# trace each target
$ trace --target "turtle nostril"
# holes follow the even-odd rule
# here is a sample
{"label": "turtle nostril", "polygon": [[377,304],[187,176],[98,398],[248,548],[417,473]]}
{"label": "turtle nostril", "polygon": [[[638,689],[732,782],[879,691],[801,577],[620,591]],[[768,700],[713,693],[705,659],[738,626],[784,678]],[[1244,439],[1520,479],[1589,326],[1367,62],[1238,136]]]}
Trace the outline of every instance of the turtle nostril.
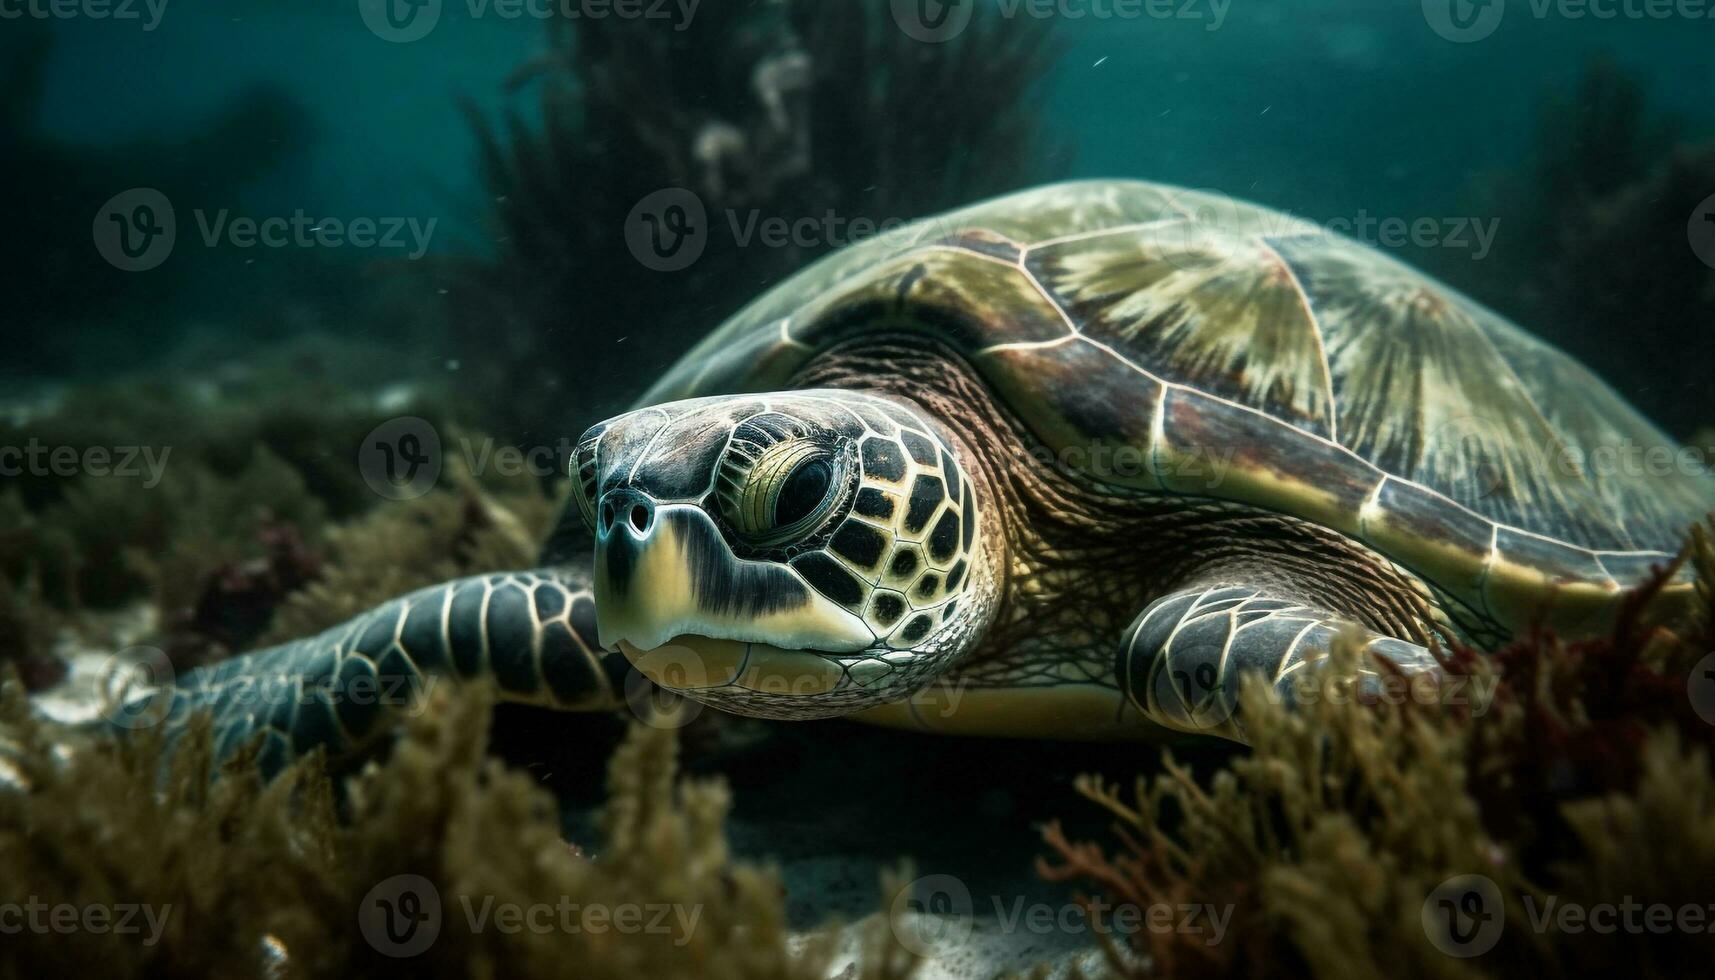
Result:
{"label": "turtle nostril", "polygon": [[633,536],[640,536],[650,531],[654,518],[654,502],[641,492],[623,488],[611,492],[602,500],[598,520],[598,532],[604,539],[611,534],[618,534],[623,523],[629,523]]}

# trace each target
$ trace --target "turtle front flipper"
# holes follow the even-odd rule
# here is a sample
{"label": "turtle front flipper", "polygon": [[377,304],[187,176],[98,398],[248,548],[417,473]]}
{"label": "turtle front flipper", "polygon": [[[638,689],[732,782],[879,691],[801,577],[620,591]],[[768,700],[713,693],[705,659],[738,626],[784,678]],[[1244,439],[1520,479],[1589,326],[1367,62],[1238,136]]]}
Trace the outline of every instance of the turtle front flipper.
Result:
{"label": "turtle front flipper", "polygon": [[174,688],[140,692],[123,725],[134,729],[139,719],[159,718],[174,739],[201,710],[213,712],[216,760],[223,760],[254,738],[262,738],[260,765],[268,776],[311,749],[324,745],[334,760],[361,754],[390,732],[397,715],[438,683],[490,677],[502,698],[566,710],[604,710],[621,704],[627,667],[622,657],[604,652],[596,642],[595,609],[586,571],[552,568],[469,577],[416,591],[316,635],[238,657],[185,674]]}
{"label": "turtle front flipper", "polygon": [[[1238,714],[1238,696],[1243,676],[1259,673],[1282,703],[1296,704],[1293,686],[1302,672],[1327,670],[1331,648],[1342,632],[1358,629],[1346,619],[1252,586],[1225,585],[1179,592],[1154,601],[1129,628],[1120,648],[1116,672],[1129,701],[1152,721],[1171,729],[1247,741]],[[1434,655],[1424,646],[1362,630],[1365,638],[1360,675],[1374,679],[1380,677],[1370,656],[1381,656],[1407,675],[1441,669]]]}

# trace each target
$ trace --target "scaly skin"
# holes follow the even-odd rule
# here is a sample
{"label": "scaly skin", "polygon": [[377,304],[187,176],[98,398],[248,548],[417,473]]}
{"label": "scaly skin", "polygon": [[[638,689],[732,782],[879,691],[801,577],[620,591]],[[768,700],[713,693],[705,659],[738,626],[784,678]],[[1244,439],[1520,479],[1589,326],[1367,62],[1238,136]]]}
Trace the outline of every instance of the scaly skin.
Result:
{"label": "scaly skin", "polygon": [[418,590],[324,632],[187,673],[173,689],[139,694],[145,700],[126,711],[127,728],[155,713],[178,734],[197,711],[212,712],[217,760],[224,760],[253,738],[261,739],[260,767],[269,775],[316,746],[325,746],[334,759],[361,754],[389,733],[396,715],[435,682],[492,677],[502,698],[567,710],[613,708],[622,695],[626,664],[594,644],[594,610],[587,572],[568,566],[470,577]]}

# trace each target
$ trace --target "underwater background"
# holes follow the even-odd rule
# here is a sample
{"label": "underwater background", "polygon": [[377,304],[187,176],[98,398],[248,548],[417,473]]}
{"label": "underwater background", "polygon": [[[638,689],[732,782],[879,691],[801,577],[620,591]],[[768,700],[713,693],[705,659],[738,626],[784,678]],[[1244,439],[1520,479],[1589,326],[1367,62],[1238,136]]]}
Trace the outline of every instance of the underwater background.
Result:
{"label": "underwater background", "polygon": [[[627,212],[652,189],[689,186],[716,215],[729,206],[791,221],[823,215],[894,222],[1056,177],[1133,177],[1217,190],[1362,233],[1364,220],[1437,223],[1432,245],[1404,239],[1387,247],[1592,362],[1619,359],[1605,374],[1649,414],[1689,436],[1687,379],[1637,347],[1689,343],[1688,323],[1708,309],[1701,264],[1685,233],[1708,162],[1711,24],[1673,6],[1492,3],[1447,0],[1448,10],[1482,14],[1467,41],[1433,2],[1202,1],[1048,4],[1049,18],[1007,3],[948,43],[913,43],[896,24],[799,3],[650,4],[639,17],[556,16],[557,4],[433,3],[434,22],[420,39],[389,42],[343,4],[161,3],[159,16],[136,0],[124,20],[22,15],[4,20],[5,163],[21,200],[7,248],[7,377],[24,383],[104,374],[321,332],[397,345],[387,370],[422,374],[455,360],[536,408],[564,378],[620,374],[641,385],[690,338],[840,238],[822,231],[801,247],[736,246],[675,276],[620,264]],[[118,270],[90,250],[90,218],[119,192],[154,187],[181,213],[181,246],[147,276]],[[192,213],[415,222],[383,246],[237,247]],[[553,353],[527,371],[465,363],[471,336],[523,320],[529,334],[500,346]],[[721,134],[751,137],[716,163],[696,161],[695,142]],[[644,331],[667,334],[649,361],[612,345]],[[765,146],[769,112],[786,112],[794,140]]]}
{"label": "underwater background", "polygon": [[[1715,452],[1715,3],[1632,0],[971,0],[594,1],[210,0],[0,0],[0,169],[13,211],[0,251],[0,446],[169,450],[123,475],[46,464],[0,475],[0,660],[28,691],[50,695],[76,678],[80,656],[145,646],[181,671],[326,627],[411,588],[486,569],[529,566],[567,488],[555,469],[450,466],[432,492],[399,502],[375,492],[356,461],[363,436],[394,417],[422,417],[465,446],[553,446],[625,407],[715,324],[816,257],[868,233],[1007,191],[1070,177],[1136,178],[1218,191],[1349,233],[1441,279],[1585,361],[1676,439]],[[685,895],[724,909],[694,967],[665,955],[662,975],[753,975],[779,958],[779,975],[899,975],[863,924],[887,903],[881,875],[950,875],[973,894],[1068,908],[1074,888],[1146,903],[1234,902],[1246,940],[1212,947],[1182,933],[1101,956],[1089,931],[1000,929],[989,914],[918,968],[974,976],[1088,955],[1087,967],[1169,974],[1449,975],[1413,919],[1426,887],[1507,847],[1488,873],[1519,891],[1561,867],[1560,894],[1634,889],[1699,902],[1715,862],[1709,723],[1685,704],[1683,674],[1712,647],[1706,619],[1662,645],[1640,628],[1567,660],[1548,637],[1521,648],[1514,709],[1405,736],[1410,720],[1317,716],[1252,756],[1205,744],[1174,749],[1211,791],[1139,748],[923,739],[839,722],[787,727],[706,715],[674,735],[503,705],[491,729],[468,707],[419,723],[363,799],[300,818],[320,849],[272,822],[291,786],[220,799],[149,800],[149,755],[26,770],[43,790],[33,810],[0,796],[0,860],[17,894],[171,894],[203,916],[148,950],[37,937],[0,962],[29,976],[50,963],[147,976],[272,969],[257,942],[272,937],[305,975],[386,974],[373,943],[345,942],[349,905],[400,868],[504,895]],[[491,968],[542,976],[570,959],[594,975],[632,973],[651,957],[489,935],[442,940],[431,972]],[[1707,937],[1595,947],[1587,936],[1557,944],[1509,938],[1498,963],[1563,972],[1708,961]],[[689,257],[652,250],[687,200],[701,208],[703,235]],[[1344,797],[1308,759],[1316,725],[1335,732]],[[16,703],[6,709],[4,746],[48,745]],[[806,960],[786,945],[835,919],[854,924]],[[1127,851],[1113,823],[1148,844],[1185,821],[1188,844]],[[1432,824],[1460,841],[1437,852],[1411,835]],[[92,851],[88,841],[148,833],[156,843]],[[615,857],[597,872],[576,863],[578,846]],[[679,771],[726,786],[673,791]],[[281,877],[253,887],[218,864]],[[1662,676],[1625,667],[1647,646]],[[1565,723],[1556,739],[1535,736],[1545,714]],[[1128,797],[1135,776],[1165,813]],[[245,225],[276,220],[277,246]],[[1685,840],[1668,861],[1648,838]],[[130,787],[92,801],[87,785]]]}

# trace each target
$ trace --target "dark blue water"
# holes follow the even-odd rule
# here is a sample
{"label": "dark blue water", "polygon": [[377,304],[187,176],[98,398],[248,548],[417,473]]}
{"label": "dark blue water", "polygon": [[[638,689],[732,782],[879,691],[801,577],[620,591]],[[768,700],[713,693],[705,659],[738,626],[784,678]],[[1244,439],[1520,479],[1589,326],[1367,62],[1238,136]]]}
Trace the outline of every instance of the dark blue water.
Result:
{"label": "dark blue water", "polygon": [[[1571,91],[1590,57],[1610,56],[1643,85],[1653,111],[1681,117],[1687,137],[1714,130],[1715,20],[1538,16],[1524,0],[1482,41],[1455,44],[1434,33],[1415,0],[1230,0],[1220,15],[1210,0],[1174,1],[1187,18],[1111,17],[1059,18],[1053,27],[1071,44],[1047,82],[1043,109],[1052,130],[1076,146],[1070,175],[1138,177],[1222,189],[1307,214],[1422,213],[1453,207],[1472,174],[1516,165],[1530,147],[1532,111],[1543,98]],[[454,100],[467,97],[487,110],[530,105],[530,93],[508,96],[502,84],[513,71],[546,47],[542,20],[529,16],[474,15],[465,0],[447,4],[433,33],[414,43],[386,44],[366,29],[353,2],[298,4],[172,0],[153,32],[136,23],[46,20],[56,39],[40,110],[47,133],[94,148],[140,138],[171,141],[215,114],[238,92],[258,83],[280,87],[308,112],[316,131],[290,163],[244,187],[240,205],[268,213],[304,206],[329,214],[392,213],[441,216],[437,250],[479,242],[484,200],[472,167],[473,141]],[[0,21],[0,38],[18,33],[25,20]]]}
{"label": "dark blue water", "polygon": [[[312,332],[413,346],[431,364],[471,353],[443,341],[435,323],[469,324],[469,309],[444,309],[441,270],[376,298],[373,271],[405,259],[419,272],[438,259],[500,261],[535,282],[583,277],[607,287],[521,300],[556,317],[661,321],[669,353],[838,240],[790,252],[740,250],[722,270],[636,280],[611,266],[626,210],[653,189],[695,183],[689,144],[639,154],[622,127],[593,122],[566,139],[637,179],[622,187],[564,167],[545,222],[587,226],[571,250],[551,254],[500,219],[508,191],[484,180],[472,119],[540,133],[548,78],[562,95],[593,85],[569,39],[638,25],[672,50],[626,98],[642,119],[655,112],[744,124],[762,111],[746,72],[759,63],[742,30],[708,31],[714,19],[767,22],[781,7],[725,0],[659,8],[659,20],[590,19],[605,5],[446,0],[422,37],[394,44],[369,27],[357,0],[312,4],[129,0],[126,19],[94,19],[91,6],[7,0],[0,62],[49,42],[44,60],[10,89],[6,160],[23,203],[1,277],[14,303],[7,377],[40,380],[167,364],[193,335],[247,349]],[[1380,220],[1490,229],[1484,242],[1380,243],[1590,361],[1602,361],[1617,342],[1608,325],[1638,315],[1654,323],[1647,347],[1684,346],[1707,311],[1703,263],[1687,245],[1682,222],[1715,187],[1715,166],[1701,156],[1670,188],[1658,182],[1675,153],[1696,153],[1715,130],[1714,20],[1697,0],[1666,4],[1565,0],[1390,0],[1121,0],[990,1],[971,8],[997,39],[1046,30],[1058,46],[1004,109],[985,103],[971,65],[922,92],[896,89],[865,112],[815,110],[797,125],[815,138],[797,192],[760,200],[760,211],[790,220],[832,210],[902,220],[1054,177],[1133,177],[1216,190],[1294,212],[1379,244]],[[176,197],[184,236],[208,236],[216,218],[397,219],[421,230],[385,246],[181,247],[160,271],[117,274],[93,254],[87,224],[114,196],[142,186]],[[1035,124],[1041,137],[983,182],[948,178],[939,158],[972,154],[972,118],[1005,112]],[[1649,413],[1688,435],[1702,414],[1681,410],[1693,384],[1633,355],[1609,377]],[[886,64],[841,78],[837,38],[807,45],[823,93],[886,83]],[[1591,281],[1579,263],[1607,249],[1626,259],[1616,276],[1576,296],[1565,283]],[[847,145],[908,146],[897,159],[881,150],[861,168],[824,174]],[[927,64],[953,59],[960,44],[894,45],[892,57]],[[1599,215],[1620,209],[1637,228],[1604,227],[1578,256],[1563,251]],[[869,5],[878,31],[898,31],[900,3]],[[672,293],[672,311],[625,308],[643,291]],[[902,108],[940,103],[945,119],[900,123]],[[544,15],[570,10],[570,31],[552,35]],[[637,366],[640,387],[669,357]],[[515,282],[497,287],[507,303],[520,292]],[[1639,194],[1661,213],[1639,215]]]}

